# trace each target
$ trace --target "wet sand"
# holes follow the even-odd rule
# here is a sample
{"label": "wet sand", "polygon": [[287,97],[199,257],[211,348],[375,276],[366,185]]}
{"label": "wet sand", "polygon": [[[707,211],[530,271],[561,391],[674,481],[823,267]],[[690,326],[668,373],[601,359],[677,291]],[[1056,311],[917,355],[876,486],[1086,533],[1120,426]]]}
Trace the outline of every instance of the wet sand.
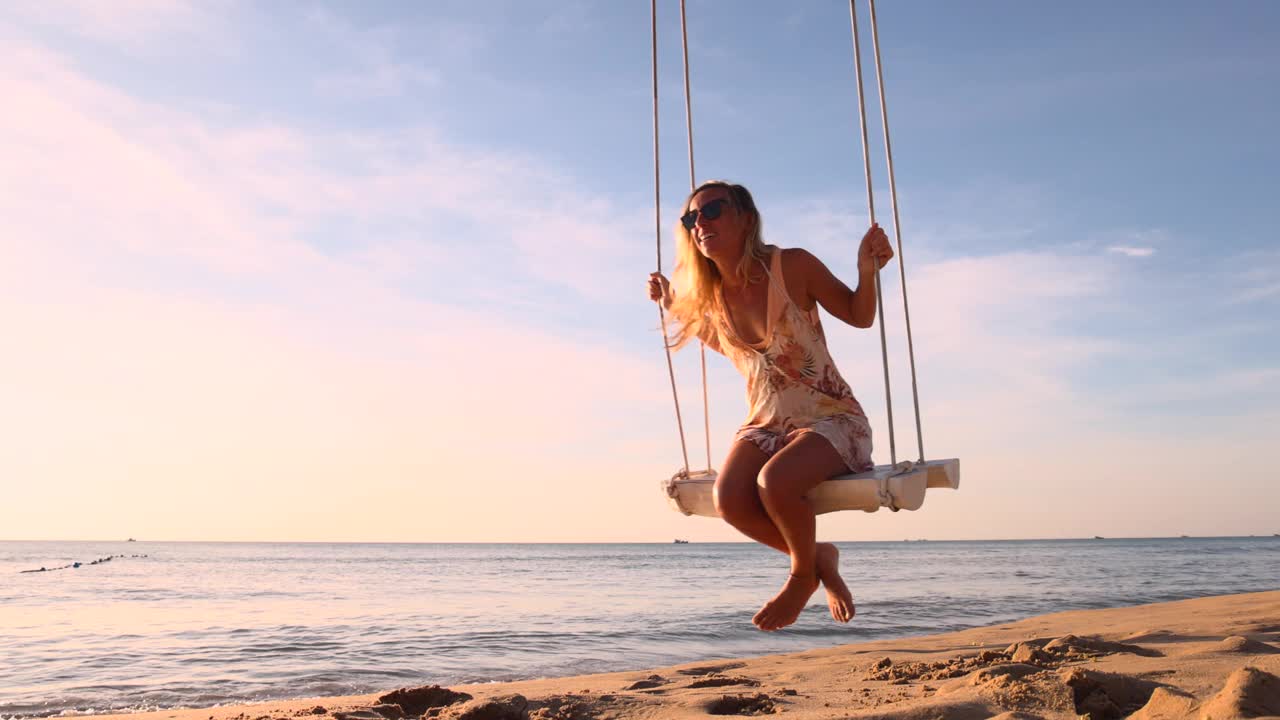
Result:
{"label": "wet sand", "polygon": [[571,720],[704,718],[710,715],[783,715],[796,718],[879,718],[883,720],[1129,718],[1138,719],[1280,717],[1280,590],[1113,609],[1063,612],[959,632],[744,659],[730,659],[627,672],[493,684],[411,688],[360,696],[283,701],[208,709],[175,710],[105,717],[139,720],[374,720],[423,717],[456,720]]}

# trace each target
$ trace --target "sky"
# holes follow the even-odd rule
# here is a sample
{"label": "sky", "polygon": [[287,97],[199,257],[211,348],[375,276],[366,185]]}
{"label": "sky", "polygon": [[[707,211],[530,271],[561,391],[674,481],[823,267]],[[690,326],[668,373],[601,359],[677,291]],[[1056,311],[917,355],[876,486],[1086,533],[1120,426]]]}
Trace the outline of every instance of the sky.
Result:
{"label": "sky", "polygon": [[[683,461],[656,309],[644,294],[659,238],[668,273],[678,207],[689,188],[678,2],[658,3],[661,232],[655,230],[650,8],[646,1],[318,2],[12,0],[0,8],[0,321],[7,347],[0,357],[0,539],[444,542],[649,542],[741,540],[722,522],[674,513],[658,487]],[[1268,454],[1280,437],[1280,258],[1276,199],[1280,181],[1280,5],[1268,1],[1047,3],[896,0],[877,7],[900,222],[894,231],[881,134],[870,139],[877,217],[903,245],[926,457],[961,459],[961,489],[932,491],[921,511],[822,515],[818,534],[830,540],[964,539],[1268,534],[1280,531],[1280,473]],[[769,243],[807,248],[852,283],[857,242],[868,225],[848,4],[824,0],[790,3],[689,0],[687,14],[696,179],[728,178],[753,190]],[[878,463],[890,460],[879,336],[824,316],[832,352],[873,422]],[[898,459],[918,457],[897,262],[883,278]],[[746,413],[744,382],[722,356],[708,356],[710,453],[716,465]],[[698,352],[678,352],[674,369],[694,469],[707,464]],[[859,5],[871,128],[880,127],[866,4]]]}

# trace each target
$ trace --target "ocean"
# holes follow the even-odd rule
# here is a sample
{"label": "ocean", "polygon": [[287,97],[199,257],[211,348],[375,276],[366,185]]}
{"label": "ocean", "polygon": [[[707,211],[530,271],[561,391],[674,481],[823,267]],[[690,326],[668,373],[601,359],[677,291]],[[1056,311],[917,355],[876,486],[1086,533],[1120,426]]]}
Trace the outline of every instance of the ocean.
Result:
{"label": "ocean", "polygon": [[[336,544],[109,542],[0,542],[0,719],[235,704],[276,699],[365,693],[435,683],[446,685],[627,670],[714,658],[749,656],[956,630],[1071,609],[1101,608],[1280,588],[1280,537],[840,543],[843,570],[857,602],[857,617],[847,626],[831,622],[820,590],[795,626],[771,635],[754,630],[749,618],[776,591],[787,571],[786,557],[753,544]],[[77,563],[81,566],[28,574],[20,571]]]}

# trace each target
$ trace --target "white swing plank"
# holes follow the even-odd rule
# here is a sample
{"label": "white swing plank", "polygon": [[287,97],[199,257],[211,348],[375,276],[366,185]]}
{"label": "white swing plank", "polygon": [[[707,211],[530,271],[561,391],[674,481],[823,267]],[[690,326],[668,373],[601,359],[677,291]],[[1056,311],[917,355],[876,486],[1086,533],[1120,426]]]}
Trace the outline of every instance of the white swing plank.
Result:
{"label": "white swing plank", "polygon": [[[923,505],[927,488],[943,488],[958,489],[960,469],[958,458],[916,462],[911,469],[904,471],[893,465],[883,465],[866,472],[839,476],[821,483],[809,495],[817,514],[848,510],[876,511],[880,508],[915,510]],[[696,472],[688,476],[681,474],[661,482],[663,489],[674,508],[686,515],[718,517],[712,496],[717,473],[713,470]]]}

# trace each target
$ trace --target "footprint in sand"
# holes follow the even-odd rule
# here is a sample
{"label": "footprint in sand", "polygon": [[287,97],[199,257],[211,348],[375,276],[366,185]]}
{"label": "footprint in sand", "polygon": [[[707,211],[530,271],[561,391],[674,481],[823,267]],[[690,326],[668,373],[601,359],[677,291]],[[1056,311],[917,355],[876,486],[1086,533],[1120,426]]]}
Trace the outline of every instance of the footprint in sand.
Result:
{"label": "footprint in sand", "polygon": [[766,694],[761,693],[751,696],[740,695],[734,696],[724,696],[706,706],[706,711],[712,715],[736,715],[743,716],[773,714],[777,712],[776,706],[771,698]]}
{"label": "footprint in sand", "polygon": [[626,700],[610,694],[604,694],[596,697],[589,697],[569,695],[565,696],[555,695],[530,701],[527,708],[529,714],[519,717],[523,720],[590,720],[603,717],[628,717],[630,705]]}
{"label": "footprint in sand", "polygon": [[714,665],[700,666],[678,670],[677,672],[684,675],[697,676],[709,675],[722,673],[723,671],[745,667],[745,663],[736,662]]}
{"label": "footprint in sand", "polygon": [[699,680],[690,683],[687,687],[691,689],[697,688],[718,687],[732,686],[736,685],[752,687],[758,687],[761,683],[753,679],[737,676],[730,676],[714,675],[705,677]]}
{"label": "footprint in sand", "polygon": [[624,690],[646,690],[656,688],[669,683],[666,679],[659,675],[654,674],[643,679],[636,681],[624,688]]}

